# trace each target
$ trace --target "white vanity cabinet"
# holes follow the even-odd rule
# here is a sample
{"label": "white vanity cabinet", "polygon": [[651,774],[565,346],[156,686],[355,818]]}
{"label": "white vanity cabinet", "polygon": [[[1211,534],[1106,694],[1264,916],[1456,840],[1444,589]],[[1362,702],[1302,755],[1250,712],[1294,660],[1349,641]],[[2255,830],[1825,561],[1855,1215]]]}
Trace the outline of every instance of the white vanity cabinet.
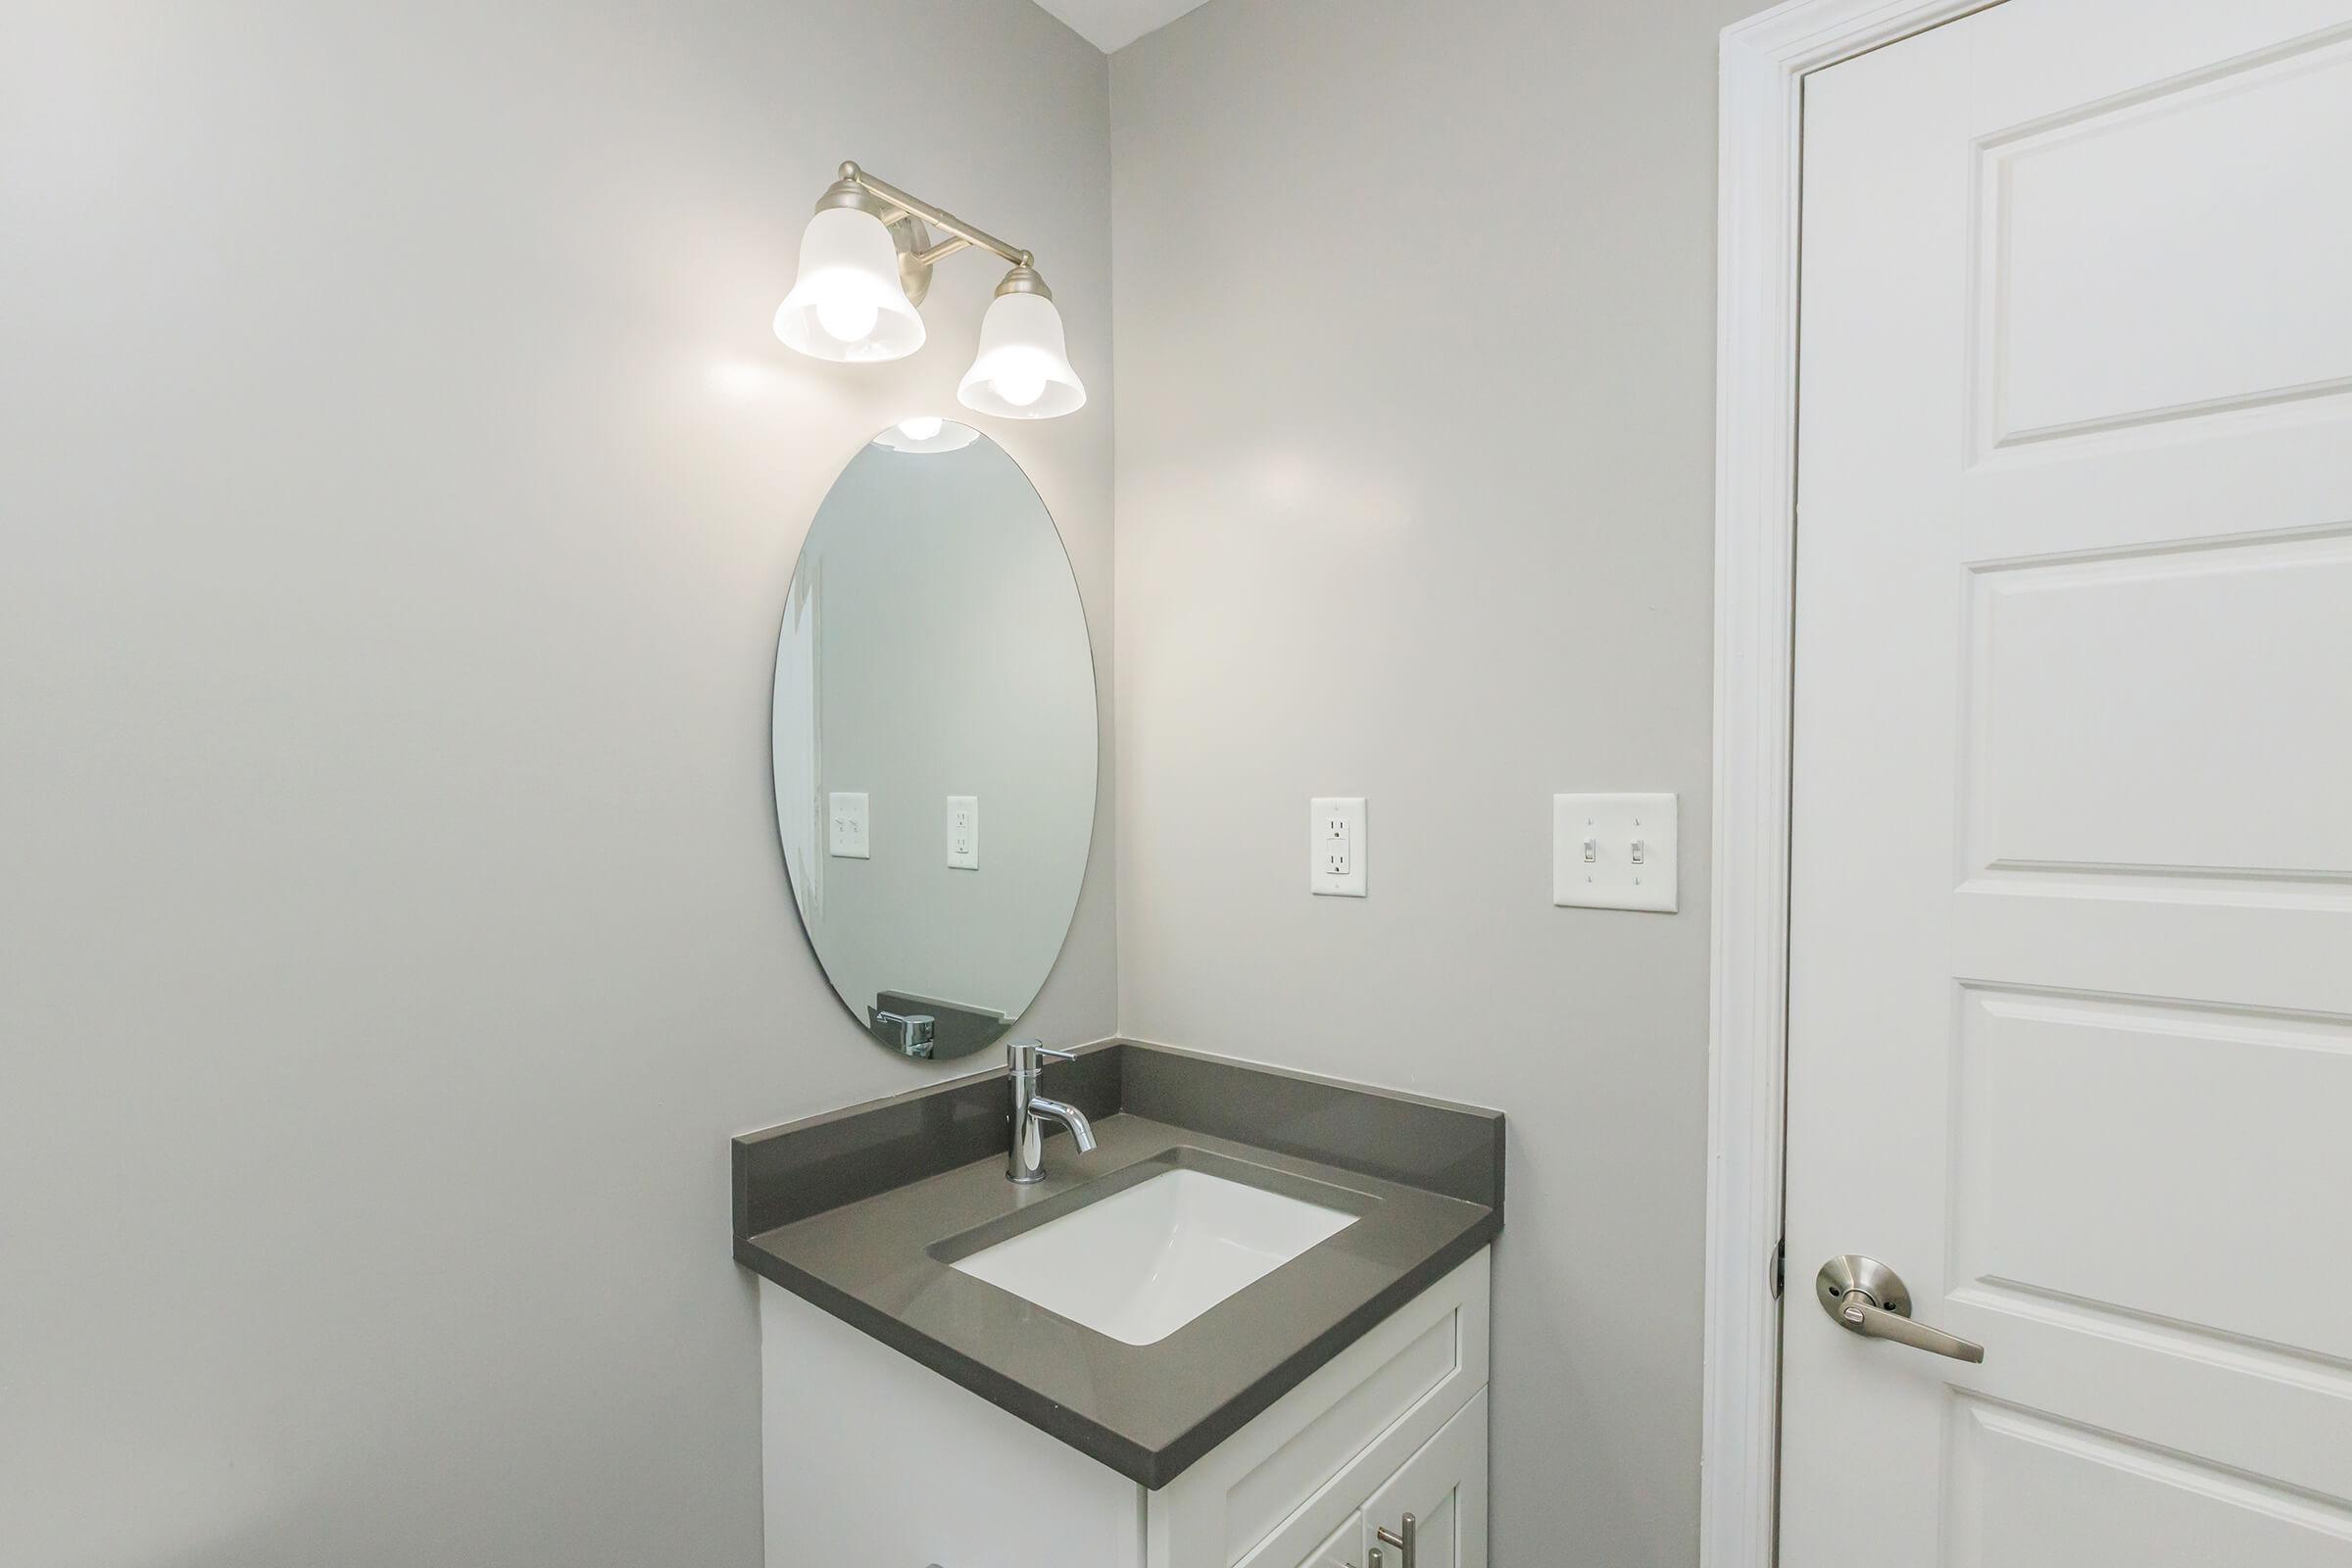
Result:
{"label": "white vanity cabinet", "polygon": [[1149,1490],[770,1283],[761,1285],[766,1559],[771,1568],[1368,1568],[1376,1546],[1384,1568],[1406,1568],[1403,1553],[1376,1533],[1401,1534],[1404,1513],[1416,1518],[1414,1568],[1486,1568],[1487,1396],[1490,1253],[1484,1249],[1322,1366],[1159,1490]]}

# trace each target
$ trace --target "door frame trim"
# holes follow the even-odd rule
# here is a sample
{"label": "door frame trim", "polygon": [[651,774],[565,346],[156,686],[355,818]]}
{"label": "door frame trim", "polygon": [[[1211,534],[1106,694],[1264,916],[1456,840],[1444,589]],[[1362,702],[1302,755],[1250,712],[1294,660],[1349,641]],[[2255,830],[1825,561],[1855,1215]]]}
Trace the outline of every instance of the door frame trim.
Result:
{"label": "door frame trim", "polygon": [[1767,1568],[1774,1562],[1777,1495],[1780,1305],[1770,1287],[1783,1225],[1797,340],[1798,212],[1802,85],[1806,74],[1995,4],[1998,0],[1791,0],[1724,29],[1719,54],[1715,636],[1710,1033],[1700,1498],[1700,1568]]}

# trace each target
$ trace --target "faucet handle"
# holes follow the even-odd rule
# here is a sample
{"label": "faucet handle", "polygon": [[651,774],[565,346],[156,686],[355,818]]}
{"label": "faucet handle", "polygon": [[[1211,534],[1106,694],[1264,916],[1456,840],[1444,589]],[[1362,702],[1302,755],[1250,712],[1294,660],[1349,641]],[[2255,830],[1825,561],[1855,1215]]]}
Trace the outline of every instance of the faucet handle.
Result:
{"label": "faucet handle", "polygon": [[1075,1059],[1074,1054],[1046,1048],[1040,1040],[1024,1039],[1011,1042],[1008,1046],[1008,1070],[1015,1075],[1031,1075],[1038,1072],[1046,1060],[1068,1062]]}

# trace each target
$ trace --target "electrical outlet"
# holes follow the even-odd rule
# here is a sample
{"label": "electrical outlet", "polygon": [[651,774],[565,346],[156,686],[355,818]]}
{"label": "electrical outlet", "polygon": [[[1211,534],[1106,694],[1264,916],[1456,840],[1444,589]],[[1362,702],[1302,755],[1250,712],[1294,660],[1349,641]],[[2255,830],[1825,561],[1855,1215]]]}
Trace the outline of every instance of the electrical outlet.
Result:
{"label": "electrical outlet", "polygon": [[947,798],[947,864],[953,868],[979,869],[979,821],[977,797],[952,796]]}
{"label": "electrical outlet", "polygon": [[828,797],[829,853],[836,858],[870,858],[868,797],[865,792],[831,792]]}
{"label": "electrical outlet", "polygon": [[1366,892],[1365,804],[1363,798],[1316,798],[1310,802],[1310,891],[1318,895],[1364,897]]}

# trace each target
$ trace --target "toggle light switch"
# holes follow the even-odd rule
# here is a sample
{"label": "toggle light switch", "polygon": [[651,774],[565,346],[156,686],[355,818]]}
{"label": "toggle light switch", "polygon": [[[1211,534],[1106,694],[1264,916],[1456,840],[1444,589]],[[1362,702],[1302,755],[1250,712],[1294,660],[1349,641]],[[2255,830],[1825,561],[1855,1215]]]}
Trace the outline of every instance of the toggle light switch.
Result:
{"label": "toggle light switch", "polygon": [[1672,794],[1620,794],[1612,795],[1554,795],[1553,903],[1557,906],[1674,912],[1678,906],[1678,799]]}
{"label": "toggle light switch", "polygon": [[831,792],[828,796],[828,846],[830,855],[837,858],[870,858],[868,796],[865,792]]}

